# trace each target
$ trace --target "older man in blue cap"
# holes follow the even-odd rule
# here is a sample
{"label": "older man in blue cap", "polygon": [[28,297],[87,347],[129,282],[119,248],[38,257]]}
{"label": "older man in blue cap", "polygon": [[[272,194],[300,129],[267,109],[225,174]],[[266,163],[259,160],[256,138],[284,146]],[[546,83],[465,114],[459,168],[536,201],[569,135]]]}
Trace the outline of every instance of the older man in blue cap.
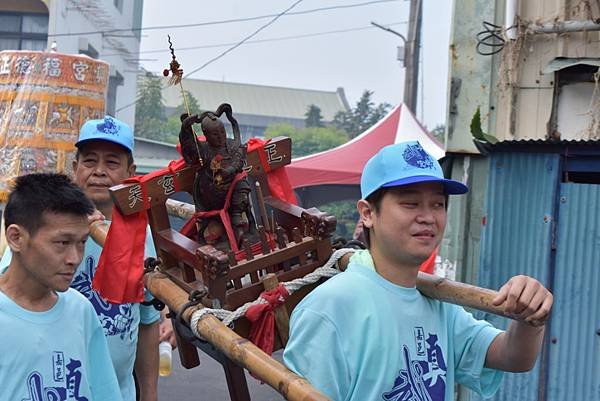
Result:
{"label": "older man in blue cap", "polygon": [[[94,307],[99,318],[107,340],[112,360],[124,401],[136,401],[136,386],[133,373],[134,367],[142,401],[157,401],[159,325],[160,313],[151,306],[142,305],[138,303],[112,304],[101,298],[97,292],[91,288],[102,248],[90,238],[86,243],[84,256],[70,285],[88,298]],[[126,124],[110,116],[100,120],[89,120],[81,127],[79,139],[75,145],[77,150],[73,166],[74,181],[94,204],[96,208],[107,220],[111,220],[113,205],[108,189],[135,174],[135,166],[133,158],[134,138],[131,128]],[[146,239],[145,256],[157,256],[149,232]],[[1,262],[0,272],[11,262],[10,250],[7,250]],[[152,299],[151,295],[146,293],[145,300]]]}
{"label": "older man in blue cap", "polygon": [[[71,285],[86,296],[94,306],[103,326],[124,400],[136,400],[136,392],[133,373],[134,367],[142,401],[153,401],[157,399],[158,355],[158,324],[160,317],[159,312],[152,307],[138,304],[111,304],[102,299],[92,288],[92,282],[102,250],[95,242],[89,240],[86,245],[84,259]],[[107,220],[111,220],[113,205],[108,189],[135,174],[135,166],[133,158],[134,138],[131,128],[127,124],[107,115],[104,119],[87,121],[81,128],[77,148],[76,158],[73,162],[74,182],[80,186]],[[157,255],[149,232],[146,239],[145,257]],[[146,299],[151,299],[151,295],[146,293]]]}
{"label": "older man in blue cap", "polygon": [[431,254],[441,241],[446,223],[447,195],[463,194],[469,190],[463,183],[444,178],[440,164],[416,142],[406,142],[383,147],[365,166],[361,179],[362,198],[357,205],[365,230],[369,250],[359,251],[352,256],[347,270],[318,287],[296,307],[291,317],[290,338],[284,353],[284,361],[289,368],[308,379],[315,387],[334,400],[358,401],[374,400],[449,401],[454,400],[454,383],[461,383],[486,397],[490,396],[498,389],[502,375],[501,371],[524,371],[532,368],[541,347],[544,331],[543,323],[548,317],[553,302],[551,294],[537,280],[524,276],[513,277],[503,286],[494,302],[516,318],[505,332],[498,330],[485,321],[478,321],[461,307],[425,297],[415,288],[419,267]]}

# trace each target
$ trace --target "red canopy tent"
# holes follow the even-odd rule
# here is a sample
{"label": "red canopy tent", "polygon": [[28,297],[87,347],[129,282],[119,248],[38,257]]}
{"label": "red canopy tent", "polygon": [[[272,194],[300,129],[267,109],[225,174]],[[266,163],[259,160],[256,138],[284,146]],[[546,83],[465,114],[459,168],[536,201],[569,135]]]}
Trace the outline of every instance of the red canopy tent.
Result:
{"label": "red canopy tent", "polygon": [[361,197],[358,187],[362,170],[367,161],[382,147],[391,144],[405,141],[418,140],[427,151],[438,159],[442,158],[445,154],[444,148],[417,120],[410,110],[405,105],[401,104],[394,108],[381,120],[365,132],[346,143],[330,150],[292,160],[291,165],[287,166],[286,170],[292,186],[298,194],[304,206],[313,206],[332,201],[352,198],[357,199]]}

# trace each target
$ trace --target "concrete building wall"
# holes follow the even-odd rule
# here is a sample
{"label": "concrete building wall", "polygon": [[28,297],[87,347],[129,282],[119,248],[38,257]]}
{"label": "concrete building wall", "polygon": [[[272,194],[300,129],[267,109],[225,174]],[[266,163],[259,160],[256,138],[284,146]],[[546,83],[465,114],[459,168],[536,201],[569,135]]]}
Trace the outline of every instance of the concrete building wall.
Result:
{"label": "concrete building wall", "polygon": [[[107,111],[133,126],[135,113],[135,105],[128,106],[135,101],[137,89],[137,64],[140,42],[140,30],[131,30],[140,26],[143,4],[143,0],[21,0],[5,0],[0,3],[0,13],[18,15],[23,13],[48,14],[48,35],[46,49],[50,49],[54,41],[58,52],[69,54],[85,54],[93,58],[104,60],[110,64],[110,79],[107,100]],[[39,50],[28,48],[25,44],[21,50]]]}

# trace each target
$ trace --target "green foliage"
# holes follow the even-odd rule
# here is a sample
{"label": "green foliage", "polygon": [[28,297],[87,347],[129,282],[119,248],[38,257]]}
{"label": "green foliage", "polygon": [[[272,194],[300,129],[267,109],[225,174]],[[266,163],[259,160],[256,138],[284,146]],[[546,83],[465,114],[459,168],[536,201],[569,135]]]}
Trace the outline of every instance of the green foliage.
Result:
{"label": "green foliage", "polygon": [[305,125],[307,128],[314,127],[324,127],[323,118],[321,114],[321,110],[317,105],[311,104],[308,109],[305,115],[306,119],[305,120]]}
{"label": "green foliage", "polygon": [[481,124],[481,117],[480,108],[478,107],[472,118],[470,126],[470,130],[472,135],[474,139],[478,141],[483,142],[494,144],[498,142],[497,138],[494,136],[483,132]]}
{"label": "green foliage", "polygon": [[181,122],[179,116],[174,115],[169,117],[163,125],[163,132],[160,140],[164,142],[177,144],[179,141],[179,134],[181,126]]}
{"label": "green foliage", "polygon": [[288,124],[275,124],[267,127],[265,134],[265,138],[273,138],[279,136],[286,136],[292,138],[292,157],[298,157],[313,154],[322,151],[327,150],[345,143],[349,138],[345,132],[333,127],[313,127],[301,129],[296,129],[292,126]]}
{"label": "green foliage", "polygon": [[349,134],[350,138],[353,138],[365,131],[385,116],[391,107],[391,105],[387,103],[381,103],[376,106],[371,99],[373,92],[368,90],[365,90],[354,108],[347,112],[339,112],[335,115],[333,123],[337,128],[345,130]]}
{"label": "green foliage", "polygon": [[[192,93],[186,90],[185,89],[185,94],[190,113],[191,114],[201,114],[202,112],[199,105],[198,100],[194,97]],[[176,117],[179,122],[180,114],[187,113],[184,100],[182,95],[180,95],[181,103],[177,106],[172,115]]]}
{"label": "green foliage", "polygon": [[336,235],[344,238],[348,240],[352,239],[352,236],[357,222],[359,218],[359,215],[356,206],[356,201],[347,201],[339,201],[326,204],[318,207],[320,210],[336,217],[337,221],[336,231]]}
{"label": "green foliage", "polygon": [[136,135],[147,138],[157,140],[162,140],[163,136],[165,120],[164,105],[162,99],[161,83],[159,78],[151,74],[147,74],[145,78],[138,83],[138,98],[136,104],[135,131]]}
{"label": "green foliage", "polygon": [[[181,95],[181,104],[177,107],[172,115],[167,118],[165,115],[165,108],[162,97],[161,81],[158,77],[152,74],[147,74],[145,78],[140,81],[138,85],[138,99],[136,103],[135,134],[150,139],[171,143],[177,143],[181,124],[180,120],[180,116],[185,109],[183,98]],[[197,100],[189,91],[185,91],[188,104],[192,113],[201,113]]]}

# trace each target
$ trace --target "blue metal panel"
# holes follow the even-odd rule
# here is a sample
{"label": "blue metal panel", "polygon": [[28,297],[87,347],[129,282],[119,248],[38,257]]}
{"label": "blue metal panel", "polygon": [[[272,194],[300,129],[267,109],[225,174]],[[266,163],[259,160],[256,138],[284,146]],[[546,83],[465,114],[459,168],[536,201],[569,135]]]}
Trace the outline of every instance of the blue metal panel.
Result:
{"label": "blue metal panel", "polygon": [[600,400],[600,274],[600,185],[578,184],[562,184],[559,205],[559,218],[554,287],[555,302],[552,315],[551,328],[549,379],[547,385],[547,401],[582,400]]}
{"label": "blue metal panel", "polygon": [[[511,277],[520,274],[525,274],[536,278],[548,286],[554,209],[559,171],[559,156],[550,154],[504,153],[493,153],[490,160],[490,168],[483,227],[478,283],[484,287],[498,289]],[[534,369],[526,374],[506,374],[501,388],[493,399],[497,400],[526,401],[537,401],[540,382],[540,363],[539,360]],[[493,315],[479,313],[478,317],[486,319],[497,327],[504,328],[508,326],[509,320]],[[479,396],[473,395],[472,399],[479,400]]]}

